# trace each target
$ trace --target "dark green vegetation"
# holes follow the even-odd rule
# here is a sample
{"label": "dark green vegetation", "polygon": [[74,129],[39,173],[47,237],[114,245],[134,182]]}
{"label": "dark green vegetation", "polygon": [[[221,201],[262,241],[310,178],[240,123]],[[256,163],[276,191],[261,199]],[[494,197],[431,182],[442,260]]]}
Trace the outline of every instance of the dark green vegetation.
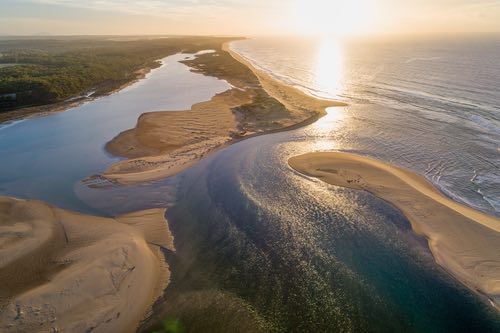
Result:
{"label": "dark green vegetation", "polygon": [[[131,40],[89,37],[85,38],[34,39],[0,40],[0,111],[32,105],[50,104],[93,91],[97,94],[104,94],[134,79],[139,75],[138,70],[158,67],[158,59],[181,51],[192,52],[217,47],[227,38],[197,37],[141,39]],[[1,66],[7,63],[11,66]]]}

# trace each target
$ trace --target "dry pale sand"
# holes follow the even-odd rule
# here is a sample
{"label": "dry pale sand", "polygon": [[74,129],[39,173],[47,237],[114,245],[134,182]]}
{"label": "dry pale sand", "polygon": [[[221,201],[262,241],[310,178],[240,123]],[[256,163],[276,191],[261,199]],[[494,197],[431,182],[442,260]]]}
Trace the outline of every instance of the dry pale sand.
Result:
{"label": "dry pale sand", "polygon": [[196,104],[189,110],[179,111],[152,112],[141,115],[135,128],[121,133],[106,145],[106,149],[114,155],[132,159],[119,162],[111,166],[104,174],[105,178],[124,184],[142,182],[164,178],[174,174],[189,166],[212,151],[228,142],[238,135],[236,119],[231,109],[251,101],[251,94],[237,89],[232,89],[215,96],[209,101]]}
{"label": "dry pale sand", "polygon": [[[203,157],[221,147],[240,138],[270,132],[265,130],[243,128],[234,112],[235,108],[252,102],[255,95],[255,87],[244,86],[229,90],[215,96],[209,101],[196,104],[190,110],[171,112],[172,111],[144,113],[139,119],[136,127],[121,133],[106,145],[106,149],[113,155],[128,158],[111,166],[103,175],[107,179],[120,184],[134,184],[166,178],[187,168]],[[269,118],[277,129],[288,129],[301,124],[306,124],[308,120],[313,121],[323,115],[326,107],[346,105],[344,103],[314,98],[297,89],[280,83],[265,73],[258,70],[237,54],[229,50],[227,42],[222,48],[225,52],[229,52],[234,59],[249,67],[259,80],[266,93],[283,104],[289,113],[286,117],[279,119]]]}
{"label": "dry pale sand", "polygon": [[409,220],[414,230],[428,239],[429,246],[437,262],[468,287],[487,296],[495,307],[500,308],[500,219],[490,216],[458,203],[445,196],[423,177],[397,167],[372,159],[348,153],[332,152],[320,152],[301,155],[290,159],[289,163],[292,168],[304,174],[318,178],[330,184],[368,191],[392,204],[402,211]]}
{"label": "dry pale sand", "polygon": [[115,218],[106,218],[84,215],[56,208],[42,202],[0,197],[0,332],[135,332],[140,322],[149,312],[152,304],[162,293],[168,283],[170,274],[161,251],[161,247],[173,250],[172,238],[164,217],[164,209],[155,209],[137,212]]}

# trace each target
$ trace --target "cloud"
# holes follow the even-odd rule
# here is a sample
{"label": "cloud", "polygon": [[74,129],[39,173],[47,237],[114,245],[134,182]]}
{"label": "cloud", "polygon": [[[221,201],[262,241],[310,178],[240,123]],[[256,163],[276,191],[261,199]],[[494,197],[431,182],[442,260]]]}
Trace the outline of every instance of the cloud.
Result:
{"label": "cloud", "polygon": [[244,1],[234,0],[150,0],[134,1],[114,0],[31,0],[30,2],[36,4],[40,4],[69,7],[72,8],[82,8],[100,11],[115,12],[135,15],[154,16],[183,19],[195,16],[212,17],[216,17],[246,8],[246,10],[253,8],[262,7],[265,2],[254,1],[252,5]]}

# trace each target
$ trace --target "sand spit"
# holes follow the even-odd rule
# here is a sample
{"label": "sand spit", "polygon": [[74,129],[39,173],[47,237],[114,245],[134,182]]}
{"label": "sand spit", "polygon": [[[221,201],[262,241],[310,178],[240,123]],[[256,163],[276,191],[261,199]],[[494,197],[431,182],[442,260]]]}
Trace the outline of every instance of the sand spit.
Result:
{"label": "sand spit", "polygon": [[349,153],[331,152],[318,152],[292,157],[288,162],[293,169],[310,176],[316,177],[330,184],[368,191],[392,204],[402,211],[409,220],[414,230],[427,238],[430,249],[438,263],[471,289],[486,295],[494,306],[500,309],[500,219],[490,216],[458,203],[446,197],[423,177],[383,162]]}
{"label": "sand spit", "polygon": [[290,113],[288,123],[284,124],[284,127],[293,125],[302,122],[308,118],[320,115],[321,116],[326,114],[325,108],[339,106],[348,106],[344,102],[320,99],[311,96],[294,87],[286,85],[278,81],[263,71],[258,69],[240,55],[229,48],[229,43],[224,43],[222,49],[227,52],[235,59],[250,69],[258,79],[264,90],[271,96],[283,104]]}
{"label": "sand spit", "polygon": [[210,152],[228,142],[238,135],[237,125],[235,117],[231,110],[232,108],[248,102],[252,99],[248,93],[237,89],[232,89],[215,96],[209,101],[196,104],[190,110],[182,111],[171,111],[144,113],[139,119],[135,128],[121,133],[106,145],[106,149],[114,155],[132,159],[119,162],[111,166],[104,175],[108,179],[124,184],[148,181],[167,177],[176,173],[189,166]]}
{"label": "sand spit", "polygon": [[[310,120],[315,120],[325,114],[325,108],[333,106],[344,106],[345,103],[314,98],[294,88],[282,84],[255,68],[251,64],[229,49],[226,42],[222,47],[221,52],[228,52],[230,61],[237,60],[235,64],[226,63],[221,79],[226,79],[237,87],[215,96],[209,101],[196,104],[189,110],[144,113],[139,119],[135,128],[122,132],[105,146],[107,151],[116,156],[128,158],[111,166],[103,175],[107,179],[120,184],[131,184],[152,181],[168,177],[180,172],[215,150],[228,144],[251,136],[295,128],[299,125],[305,125]],[[250,67],[246,80],[229,76],[232,72],[240,74],[236,65]],[[210,72],[206,65],[203,70],[193,69],[205,74]],[[218,64],[211,64],[216,72]],[[250,104],[252,109],[245,110]],[[252,83],[257,81],[260,85]]]}
{"label": "sand spit", "polygon": [[137,212],[114,218],[106,218],[84,215],[56,208],[42,202],[0,197],[0,306],[0,332],[134,332],[150,310],[151,305],[162,293],[168,283],[170,274],[160,248],[173,249],[172,238],[164,217],[164,209],[154,209]]}

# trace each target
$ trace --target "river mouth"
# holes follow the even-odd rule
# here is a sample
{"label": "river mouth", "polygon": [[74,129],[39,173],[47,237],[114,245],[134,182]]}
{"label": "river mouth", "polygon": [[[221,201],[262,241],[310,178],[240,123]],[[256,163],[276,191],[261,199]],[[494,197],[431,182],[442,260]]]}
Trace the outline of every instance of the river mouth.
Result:
{"label": "river mouth", "polygon": [[167,254],[173,271],[171,284],[156,308],[157,319],[176,318],[189,328],[206,327],[208,331],[256,330],[269,331],[411,331],[496,332],[500,324],[498,313],[475,294],[458,283],[436,264],[427,247],[426,240],[416,236],[405,217],[389,204],[367,193],[328,185],[295,172],[287,165],[288,158],[302,153],[334,147],[340,143],[327,138],[322,131],[341,126],[343,108],[329,109],[329,115],[316,123],[297,130],[258,137],[237,143],[204,159],[194,167],[175,177],[147,185],[88,190],[86,202],[97,206],[106,197],[122,198],[106,208],[111,214],[138,209],[146,204],[161,207],[170,206],[166,215],[175,238],[176,252]]}
{"label": "river mouth", "polygon": [[[102,150],[102,144],[120,130],[132,127],[137,115],[110,132],[107,122],[93,118],[100,110],[80,112],[71,124],[81,126],[80,120],[86,118],[92,131],[75,136],[71,125],[59,136],[45,136],[67,113],[38,120],[36,132],[29,137],[28,149],[19,148],[18,156],[2,166],[10,173],[2,173],[3,194],[43,199],[67,208],[108,215],[155,207],[169,207],[167,217],[175,237],[176,253],[167,253],[173,271],[172,282],[165,294],[166,302],[157,304],[157,316],[174,317],[190,329],[205,327],[205,331],[376,331],[413,331],[494,332],[500,329],[499,315],[474,294],[457,283],[433,261],[422,239],[415,237],[403,215],[386,203],[366,193],[326,185],[298,174],[288,167],[287,160],[292,156],[315,150],[332,149],[356,150],[356,145],[342,137],[342,128],[353,125],[345,121],[345,108],[330,109],[328,117],[302,129],[253,138],[236,144],[203,160],[196,166],[173,178],[136,186],[89,188],[79,181],[113,162]],[[20,136],[9,138],[15,143],[32,129],[27,124]],[[61,183],[60,172],[69,170],[71,175]],[[24,164],[32,168],[22,180]],[[4,141],[2,154],[9,149],[10,142]],[[94,133],[106,133],[106,138],[94,136]],[[104,126],[103,132],[95,129],[97,125]],[[91,150],[82,147],[90,144]]]}

